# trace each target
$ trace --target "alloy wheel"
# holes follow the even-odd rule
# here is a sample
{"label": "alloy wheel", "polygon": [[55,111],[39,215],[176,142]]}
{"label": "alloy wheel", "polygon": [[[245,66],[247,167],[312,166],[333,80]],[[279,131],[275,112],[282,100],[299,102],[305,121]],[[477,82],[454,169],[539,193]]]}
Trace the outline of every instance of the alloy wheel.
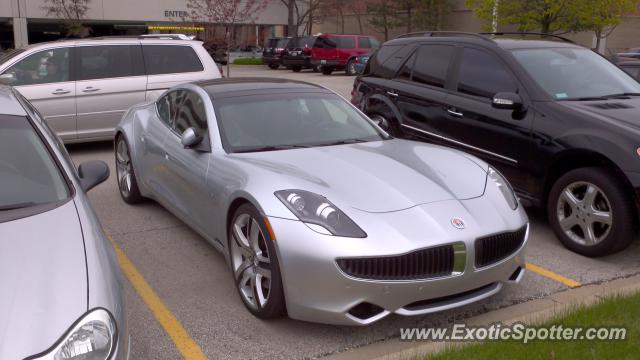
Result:
{"label": "alloy wheel", "polygon": [[591,183],[582,181],[572,183],[565,187],[558,198],[556,215],[561,229],[572,241],[585,246],[592,246],[600,243],[609,235],[613,222],[613,217],[611,204],[605,193],[598,187]]}
{"label": "alloy wheel", "polygon": [[118,184],[119,188],[122,193],[124,197],[128,197],[131,191],[132,187],[132,167],[129,152],[127,145],[124,140],[120,139],[117,144],[116,153],[116,169]]}
{"label": "alloy wheel", "polygon": [[243,299],[249,306],[257,310],[265,307],[269,299],[271,284],[270,258],[265,236],[257,220],[248,214],[244,213],[239,215],[233,223],[231,246],[231,258],[234,275],[238,288]]}

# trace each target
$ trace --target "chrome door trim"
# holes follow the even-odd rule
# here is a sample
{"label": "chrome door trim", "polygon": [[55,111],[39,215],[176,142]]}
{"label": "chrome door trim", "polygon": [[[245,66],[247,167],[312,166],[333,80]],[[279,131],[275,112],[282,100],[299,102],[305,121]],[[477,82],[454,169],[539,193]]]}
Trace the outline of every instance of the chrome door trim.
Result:
{"label": "chrome door trim", "polygon": [[402,126],[421,133],[443,140],[474,150],[496,157],[513,163],[518,164],[517,160],[504,156],[493,152],[476,147],[459,141],[445,137],[441,135],[430,132],[405,124],[401,124]]}

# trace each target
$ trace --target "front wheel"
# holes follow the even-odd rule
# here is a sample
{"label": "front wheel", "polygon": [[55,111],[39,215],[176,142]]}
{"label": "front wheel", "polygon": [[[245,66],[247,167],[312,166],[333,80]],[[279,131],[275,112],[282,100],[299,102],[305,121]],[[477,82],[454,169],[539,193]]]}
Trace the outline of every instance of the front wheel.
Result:
{"label": "front wheel", "polygon": [[273,70],[277,70],[279,68],[279,64],[274,63],[270,63],[269,65],[268,63],[268,67]]}
{"label": "front wheel", "polygon": [[302,66],[292,66],[291,68],[293,72],[301,72],[302,68]]}
{"label": "front wheel", "polygon": [[333,71],[332,67],[324,66],[321,68],[322,74],[327,75],[331,75]]}
{"label": "front wheel", "polygon": [[119,191],[122,198],[126,203],[131,204],[142,202],[144,198],[141,195],[138,186],[132,163],[128,145],[123,135],[119,135],[116,141],[116,149],[115,153],[116,167],[116,172]]}
{"label": "front wheel", "polygon": [[636,232],[637,210],[631,196],[625,191],[627,187],[607,169],[598,167],[590,167],[573,170],[560,177],[555,183],[550,191],[547,208],[549,221],[554,233],[567,248],[577,253],[591,257],[607,255],[621,250],[627,247],[635,237]]}
{"label": "front wheel", "polygon": [[274,241],[271,237],[262,217],[254,207],[248,204],[244,204],[235,212],[228,235],[230,259],[237,290],[246,308],[257,317],[265,319],[280,317],[286,313],[285,301],[281,276]]}

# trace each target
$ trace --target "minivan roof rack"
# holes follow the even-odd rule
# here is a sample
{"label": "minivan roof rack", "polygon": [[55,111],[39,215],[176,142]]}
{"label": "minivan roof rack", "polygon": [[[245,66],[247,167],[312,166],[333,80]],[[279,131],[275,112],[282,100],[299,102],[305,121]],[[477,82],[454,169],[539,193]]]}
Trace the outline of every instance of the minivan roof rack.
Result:
{"label": "minivan roof rack", "polygon": [[[153,36],[145,35],[122,35],[118,36],[116,35],[104,36],[88,38],[87,39],[101,40],[110,39],[123,39],[156,40],[189,40],[185,35],[179,34],[153,34]],[[86,40],[85,38],[81,40]]]}
{"label": "minivan roof rack", "polygon": [[564,42],[569,42],[567,43],[575,44],[575,42],[565,37],[557,35],[547,33],[529,32],[483,32],[479,34],[491,36],[507,36],[511,35],[528,36],[532,36],[549,37],[558,39]]}
{"label": "minivan roof rack", "polygon": [[487,37],[482,34],[470,32],[454,31],[425,31],[421,32],[413,32],[405,34],[399,35],[396,39],[400,38],[421,37],[467,37],[478,38],[487,41],[493,42],[493,40]]}

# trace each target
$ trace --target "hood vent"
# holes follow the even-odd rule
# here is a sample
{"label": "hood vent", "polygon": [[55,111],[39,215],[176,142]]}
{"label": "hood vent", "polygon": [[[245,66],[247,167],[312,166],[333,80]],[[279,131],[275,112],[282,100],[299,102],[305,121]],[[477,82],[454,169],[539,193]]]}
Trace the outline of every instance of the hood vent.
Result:
{"label": "hood vent", "polygon": [[624,103],[614,103],[606,102],[608,103],[592,104],[588,105],[595,108],[597,108],[606,110],[621,109],[630,109],[634,107]]}

